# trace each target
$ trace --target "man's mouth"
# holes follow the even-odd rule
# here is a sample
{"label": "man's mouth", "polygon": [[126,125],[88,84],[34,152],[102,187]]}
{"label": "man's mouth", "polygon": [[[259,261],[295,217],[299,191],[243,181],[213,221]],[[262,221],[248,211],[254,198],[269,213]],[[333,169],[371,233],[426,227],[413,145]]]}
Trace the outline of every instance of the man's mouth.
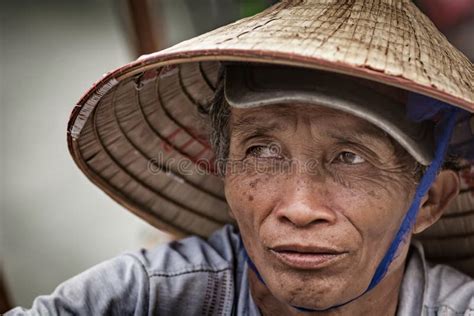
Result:
{"label": "man's mouth", "polygon": [[293,245],[283,245],[269,248],[271,254],[272,254],[282,263],[291,267],[299,269],[317,269],[325,267],[343,258],[348,254],[347,252],[325,247]]}

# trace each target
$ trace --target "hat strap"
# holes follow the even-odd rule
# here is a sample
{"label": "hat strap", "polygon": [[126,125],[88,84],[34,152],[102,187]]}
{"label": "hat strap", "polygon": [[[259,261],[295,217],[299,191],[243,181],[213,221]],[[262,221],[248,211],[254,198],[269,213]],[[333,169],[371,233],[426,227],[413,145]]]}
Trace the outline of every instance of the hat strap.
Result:
{"label": "hat strap", "polygon": [[[341,304],[335,305],[325,309],[312,309],[291,305],[293,307],[301,311],[311,312],[316,311],[325,311],[343,306],[359,298],[378,285],[385,276],[399,249],[401,244],[412,230],[414,224],[419,210],[422,198],[426,195],[436,179],[438,173],[441,169],[447,152],[452,134],[457,121],[457,116],[459,109],[452,107],[446,114],[443,120],[438,123],[438,127],[441,132],[439,136],[433,161],[425,172],[419,184],[415,193],[414,198],[410,207],[406,213],[398,231],[387,251],[377,268],[367,289],[361,294]],[[249,266],[255,273],[260,281],[265,285],[265,281],[248,255],[242,242],[242,247],[245,258]]]}

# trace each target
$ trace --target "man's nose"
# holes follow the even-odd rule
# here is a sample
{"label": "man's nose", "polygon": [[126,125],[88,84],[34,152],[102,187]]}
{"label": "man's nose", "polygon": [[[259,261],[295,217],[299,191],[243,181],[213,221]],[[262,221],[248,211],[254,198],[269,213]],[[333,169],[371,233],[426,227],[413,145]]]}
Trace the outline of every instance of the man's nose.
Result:
{"label": "man's nose", "polygon": [[324,188],[324,183],[316,184],[316,185],[310,181],[299,181],[290,186],[289,190],[282,196],[275,210],[278,220],[290,223],[297,227],[304,227],[317,224],[334,224],[336,221],[337,215],[331,205],[329,193]]}

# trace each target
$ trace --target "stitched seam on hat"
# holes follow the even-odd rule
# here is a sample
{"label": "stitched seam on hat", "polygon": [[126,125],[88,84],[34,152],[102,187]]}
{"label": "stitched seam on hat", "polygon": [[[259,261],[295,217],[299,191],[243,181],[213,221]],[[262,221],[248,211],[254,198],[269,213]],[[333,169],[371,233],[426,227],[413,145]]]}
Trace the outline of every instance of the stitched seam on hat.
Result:
{"label": "stitched seam on hat", "polygon": [[195,273],[203,273],[201,272],[208,273],[219,273],[232,270],[231,266],[226,268],[217,270],[205,269],[198,269],[180,272],[178,273],[155,273],[148,275],[151,277],[173,277],[178,276]]}

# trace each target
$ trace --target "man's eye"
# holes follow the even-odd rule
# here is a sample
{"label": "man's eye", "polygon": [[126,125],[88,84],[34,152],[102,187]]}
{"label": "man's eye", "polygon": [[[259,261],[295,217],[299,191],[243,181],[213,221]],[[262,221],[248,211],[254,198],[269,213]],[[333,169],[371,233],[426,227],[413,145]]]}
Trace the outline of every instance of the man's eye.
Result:
{"label": "man's eye", "polygon": [[277,146],[255,145],[257,146],[252,146],[247,149],[246,152],[246,156],[253,156],[259,158],[278,158],[276,159],[282,158],[281,152]]}
{"label": "man's eye", "polygon": [[354,153],[350,152],[343,152],[339,154],[336,160],[339,162],[347,164],[360,164],[365,162],[365,159],[358,155]]}

